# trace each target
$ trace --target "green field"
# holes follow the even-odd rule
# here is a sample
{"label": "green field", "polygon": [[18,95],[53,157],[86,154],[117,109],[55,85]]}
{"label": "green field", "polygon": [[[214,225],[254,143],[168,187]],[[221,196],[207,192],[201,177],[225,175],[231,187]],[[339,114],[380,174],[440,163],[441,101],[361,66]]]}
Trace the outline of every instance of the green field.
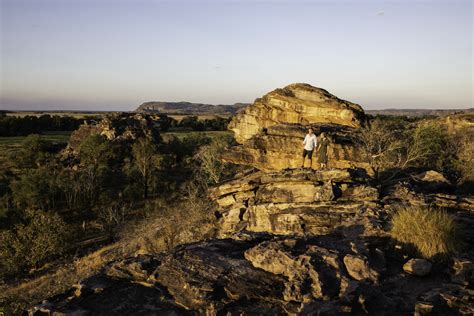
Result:
{"label": "green field", "polygon": [[[19,136],[15,137],[0,137],[0,171],[13,168],[8,158],[9,157],[15,154],[15,152],[19,150],[22,142],[27,136]],[[68,131],[58,131],[54,132],[46,132],[41,135],[44,140],[53,142],[58,143],[68,143],[69,139],[72,132]]]}
{"label": "green field", "polygon": [[[68,131],[53,131],[51,132],[45,132],[40,136],[46,141],[48,141],[62,143],[67,143],[69,140],[70,136],[72,132]],[[12,137],[0,137],[0,146],[19,146],[21,143],[27,136],[16,136]]]}

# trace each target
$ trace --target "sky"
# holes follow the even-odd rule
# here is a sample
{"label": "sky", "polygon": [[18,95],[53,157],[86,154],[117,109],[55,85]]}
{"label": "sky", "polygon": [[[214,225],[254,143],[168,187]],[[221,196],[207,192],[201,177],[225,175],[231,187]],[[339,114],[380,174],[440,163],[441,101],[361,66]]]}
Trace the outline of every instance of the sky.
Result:
{"label": "sky", "polygon": [[364,109],[409,108],[428,108],[445,109],[473,107],[473,5],[471,0],[421,1],[407,0],[285,1],[217,0],[213,1],[107,0],[1,0],[0,109],[23,110],[132,110],[145,101],[185,101],[216,104],[232,104],[238,102],[250,102],[272,90],[296,82],[304,82],[327,90],[338,97],[360,104]]}

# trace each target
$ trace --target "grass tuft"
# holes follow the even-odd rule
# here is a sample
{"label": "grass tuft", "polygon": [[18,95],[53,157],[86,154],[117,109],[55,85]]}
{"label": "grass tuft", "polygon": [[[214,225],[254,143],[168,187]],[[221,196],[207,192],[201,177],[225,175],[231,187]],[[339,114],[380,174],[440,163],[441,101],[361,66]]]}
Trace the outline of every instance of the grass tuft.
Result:
{"label": "grass tuft", "polygon": [[460,243],[457,237],[458,233],[458,229],[456,224],[452,217],[443,210],[435,209],[431,209],[424,207],[409,208],[401,209],[393,216],[391,223],[392,225],[390,233],[393,238],[400,242],[414,246],[424,258],[431,259],[439,257],[444,257],[457,251],[459,248]]}

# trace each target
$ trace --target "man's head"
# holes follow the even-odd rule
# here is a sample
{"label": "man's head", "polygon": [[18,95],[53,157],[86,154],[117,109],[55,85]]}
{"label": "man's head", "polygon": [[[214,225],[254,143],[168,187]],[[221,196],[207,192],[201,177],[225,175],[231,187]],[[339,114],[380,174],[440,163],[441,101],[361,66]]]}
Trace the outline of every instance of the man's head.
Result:
{"label": "man's head", "polygon": [[313,134],[313,129],[311,128],[308,129],[308,134],[311,134],[309,135]]}

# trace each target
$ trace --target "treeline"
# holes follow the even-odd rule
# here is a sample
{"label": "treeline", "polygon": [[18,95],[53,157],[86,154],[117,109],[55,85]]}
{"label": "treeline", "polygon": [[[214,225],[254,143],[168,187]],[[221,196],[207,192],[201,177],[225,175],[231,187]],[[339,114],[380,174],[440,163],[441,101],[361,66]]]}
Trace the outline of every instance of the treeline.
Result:
{"label": "treeline", "polygon": [[[39,116],[26,116],[22,117],[12,116],[7,116],[5,112],[0,112],[0,137],[17,136],[25,136],[31,134],[41,134],[50,131],[73,131],[79,128],[79,126],[85,122],[89,123],[100,120],[100,117],[91,116],[79,118],[68,116],[51,115],[47,114]],[[199,120],[197,116],[188,116],[179,121],[162,113],[157,119],[159,123],[159,130],[163,132],[173,129],[195,131],[221,131],[226,130],[230,119],[218,117],[210,119]]]}
{"label": "treeline", "polygon": [[214,117],[216,118],[200,120],[197,116],[189,116],[185,117],[179,121],[175,119],[164,114],[159,114],[160,129],[161,131],[176,130],[199,131],[222,131],[227,130],[227,126],[230,122],[230,118]]}
{"label": "treeline", "polygon": [[4,113],[0,113],[0,136],[4,137],[7,136],[25,136],[31,134],[39,134],[50,131],[72,131],[77,129],[84,121],[91,122],[98,119],[94,117],[81,118],[77,118],[70,116],[63,116],[46,114],[39,116],[23,116],[25,117],[8,116]]}

